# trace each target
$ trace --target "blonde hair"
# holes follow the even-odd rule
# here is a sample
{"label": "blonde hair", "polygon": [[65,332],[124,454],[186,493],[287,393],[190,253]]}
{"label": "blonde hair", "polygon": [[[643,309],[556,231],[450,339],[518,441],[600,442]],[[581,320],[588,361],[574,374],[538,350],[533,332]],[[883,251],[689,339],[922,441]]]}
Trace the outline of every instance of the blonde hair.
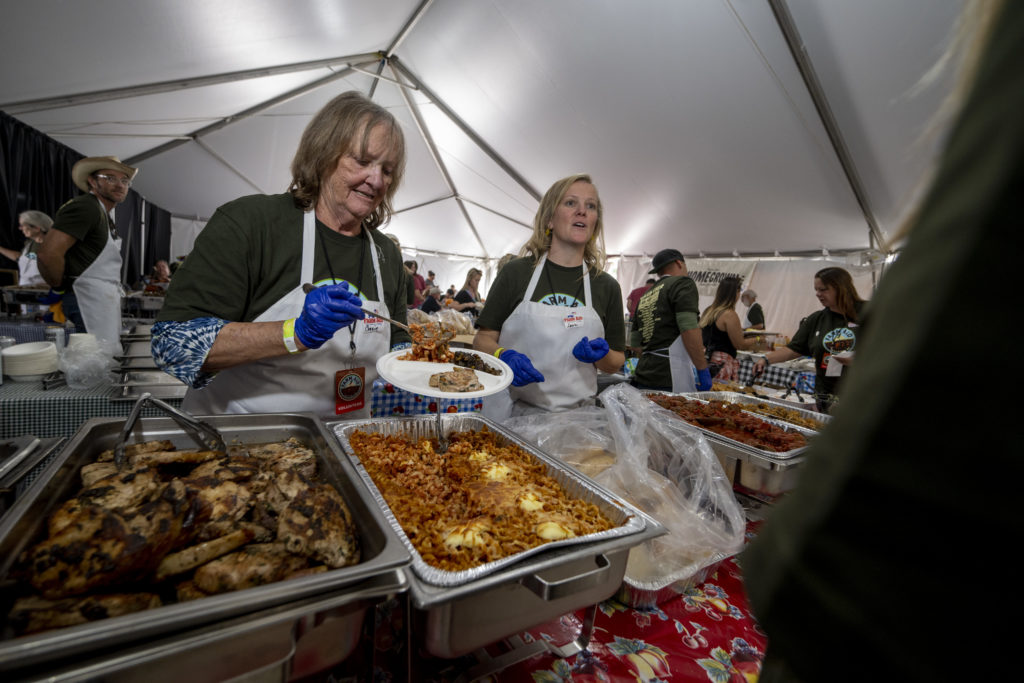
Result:
{"label": "blonde hair", "polygon": [[471,284],[472,279],[477,276],[482,277],[482,272],[480,269],[473,267],[468,272],[462,289],[468,290]]}
{"label": "blonde hair", "polygon": [[719,282],[713,302],[702,314],[699,323],[699,327],[705,327],[716,322],[720,314],[728,310],[734,310],[736,303],[739,298],[741,289],[741,280],[736,277],[725,277]]}
{"label": "blonde hair", "polygon": [[372,130],[384,125],[388,135],[387,144],[390,149],[394,165],[391,182],[380,205],[364,219],[363,225],[371,229],[387,223],[393,214],[392,202],[403,177],[406,157],[404,135],[398,122],[388,110],[355,91],[349,91],[338,95],[317,112],[304,130],[291,165],[292,178],[289,189],[299,207],[306,210],[316,206],[324,180],[336,169],[342,156],[349,152],[365,156]]}
{"label": "blonde hair", "polygon": [[[945,124],[959,112],[969,93],[990,35],[1004,5],[1004,0],[967,0],[957,22],[955,33],[947,48],[936,63],[920,81],[914,90],[920,90],[935,82],[941,74],[951,69],[954,73],[954,86],[933,115],[921,136],[922,140],[931,139],[943,129]],[[936,157],[915,185],[918,199],[893,233],[880,247],[883,252],[892,252],[901,241],[906,239],[918,218],[926,192],[921,191],[929,186],[938,167],[939,157]]]}
{"label": "blonde hair", "polygon": [[[548,225],[562,199],[570,187],[577,182],[585,182],[595,186],[589,174],[574,174],[556,181],[545,194],[536,213],[533,225],[533,233],[520,252],[520,256],[531,256],[535,262],[550,249],[551,237]],[[603,235],[603,207],[598,197],[597,219],[593,236],[584,247],[584,261],[590,269],[600,271],[604,269],[606,257]]]}

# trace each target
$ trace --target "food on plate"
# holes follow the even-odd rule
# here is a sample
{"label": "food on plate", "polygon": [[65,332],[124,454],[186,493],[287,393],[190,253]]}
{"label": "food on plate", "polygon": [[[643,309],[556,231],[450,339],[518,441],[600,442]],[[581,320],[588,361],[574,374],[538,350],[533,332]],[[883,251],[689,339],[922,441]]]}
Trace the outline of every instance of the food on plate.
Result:
{"label": "food on plate", "polygon": [[293,437],[283,442],[229,446],[228,451],[176,450],[170,441],[152,442],[126,447],[127,466],[119,471],[110,461],[112,451],[101,453],[99,461],[80,468],[83,487],[48,516],[44,537],[25,551],[12,575],[25,583],[22,597],[15,601],[8,618],[17,633],[31,633],[156,607],[183,599],[193,599],[354,564],[360,561],[359,540],[352,516],[338,491],[319,477],[315,452]]}
{"label": "food on plate", "polygon": [[415,441],[404,436],[354,431],[348,440],[418,553],[427,564],[446,571],[462,571],[515,554],[551,541],[583,536],[615,527],[594,504],[572,497],[547,472],[546,465],[515,444],[484,428],[479,431],[456,431],[450,435],[448,451],[438,454],[436,439],[419,438]]}
{"label": "food on plate", "polygon": [[463,393],[484,390],[484,386],[479,380],[474,370],[460,367],[456,367],[449,371],[432,374],[429,379],[429,386],[435,387],[444,392],[459,392]]}
{"label": "food on plate", "polygon": [[502,375],[502,370],[491,365],[479,355],[463,351],[455,351],[452,363],[459,366],[473,369],[493,375]]}
{"label": "food on plate", "polygon": [[673,412],[687,422],[704,428],[717,434],[762,450],[777,452],[787,452],[807,445],[806,438],[798,432],[786,430],[758,418],[742,410],[738,405],[718,400],[704,402],[663,394],[648,394],[650,400]]}
{"label": "food on plate", "polygon": [[454,331],[440,323],[431,321],[423,324],[414,323],[410,325],[412,341],[412,346],[407,353],[398,356],[398,360],[407,360],[443,363],[451,362],[454,356],[449,347],[448,341],[454,336]]}

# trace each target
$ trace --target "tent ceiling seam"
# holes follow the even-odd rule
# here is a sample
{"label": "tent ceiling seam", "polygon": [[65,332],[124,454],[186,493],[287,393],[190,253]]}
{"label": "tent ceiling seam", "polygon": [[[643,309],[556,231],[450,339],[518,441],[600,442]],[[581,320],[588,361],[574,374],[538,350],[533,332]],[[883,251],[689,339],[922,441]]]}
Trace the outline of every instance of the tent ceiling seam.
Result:
{"label": "tent ceiling seam", "polygon": [[884,243],[883,239],[858,171],[833,114],[827,98],[808,55],[785,0],[768,0],[769,5],[791,53],[828,135],[856,200],[866,220],[869,233],[869,243],[872,235],[879,243]]}
{"label": "tent ceiling seam", "polygon": [[13,115],[115,100],[203,87],[217,84],[312,70],[320,68],[332,68],[341,64],[349,65],[375,61],[380,56],[376,53],[367,53],[285,65],[230,72],[201,77],[177,79],[146,84],[86,92],[77,94],[7,103],[0,103],[0,108]]}

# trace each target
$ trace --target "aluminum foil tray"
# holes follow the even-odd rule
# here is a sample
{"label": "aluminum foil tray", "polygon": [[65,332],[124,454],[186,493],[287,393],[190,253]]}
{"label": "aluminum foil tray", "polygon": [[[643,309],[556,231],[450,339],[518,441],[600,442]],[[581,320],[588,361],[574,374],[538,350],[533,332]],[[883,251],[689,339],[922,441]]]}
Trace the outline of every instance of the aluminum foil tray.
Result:
{"label": "aluminum foil tray", "polygon": [[[360,476],[385,514],[391,527],[402,540],[412,557],[412,568],[421,579],[436,586],[458,586],[472,582],[531,556],[558,548],[629,536],[644,531],[649,519],[638,510],[563,463],[517,437],[514,433],[487,419],[477,415],[457,413],[442,415],[442,428],[447,433],[458,431],[479,431],[485,426],[506,443],[512,442],[547,466],[547,474],[555,479],[566,491],[568,495],[595,504],[617,526],[609,530],[565,540],[551,542],[463,571],[445,571],[429,565],[419,555],[364,467],[357,467]],[[378,418],[360,422],[341,422],[330,425],[345,451],[355,462],[359,460],[349,440],[355,430],[405,437],[413,442],[424,437],[429,438],[437,436],[437,415],[398,418]]]}
{"label": "aluminum foil tray", "polygon": [[[756,405],[762,403],[771,403],[779,406],[779,401],[772,401],[768,399],[761,399],[745,394],[737,392],[700,392],[683,394],[687,398],[710,400],[719,400],[739,405],[742,409],[746,405]],[[798,408],[788,404],[784,408],[797,413],[800,417],[818,424],[817,430],[823,429],[831,420],[833,416],[812,410]],[[781,419],[755,412],[750,411],[761,419],[780,420],[788,424],[793,424]],[[801,425],[794,425],[799,428],[812,429]]]}
{"label": "aluminum foil tray", "polygon": [[[708,429],[687,423],[704,434],[718,454],[727,457],[732,457],[744,462],[753,462],[770,469],[781,469],[801,463],[806,446],[783,452],[778,452],[760,449],[718,434]],[[785,431],[797,432],[810,439],[817,435],[816,431],[804,428],[767,416],[757,415],[758,418]],[[642,394],[648,396],[659,395],[676,396],[704,403],[709,401],[702,397],[707,393],[703,391],[698,399],[691,393],[678,393],[659,391],[646,391]]]}
{"label": "aluminum foil tray", "polygon": [[[227,445],[282,441],[294,436],[316,452],[321,477],[339,491],[351,511],[362,546],[362,561],[355,565],[248,589],[218,595],[17,638],[5,621],[13,600],[24,591],[25,585],[12,579],[18,556],[44,533],[48,515],[81,488],[79,469],[116,444],[125,419],[95,418],[86,422],[0,520],[0,680],[9,678],[4,672],[45,663],[48,667],[80,659],[83,655],[153,640],[299,600],[334,593],[365,580],[408,566],[410,556],[347,458],[341,452],[319,418],[311,414],[252,414],[203,417],[220,432]],[[179,449],[196,448],[195,443],[171,417],[138,418],[127,443],[168,439]]]}

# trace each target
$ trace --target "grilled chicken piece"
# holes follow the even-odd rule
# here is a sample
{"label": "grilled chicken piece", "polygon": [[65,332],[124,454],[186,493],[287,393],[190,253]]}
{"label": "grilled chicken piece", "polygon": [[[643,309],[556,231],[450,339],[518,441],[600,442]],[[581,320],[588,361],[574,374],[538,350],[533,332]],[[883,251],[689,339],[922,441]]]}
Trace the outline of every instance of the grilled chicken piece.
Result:
{"label": "grilled chicken piece", "polygon": [[198,533],[195,540],[199,542],[206,542],[242,530],[248,533],[251,541],[258,543],[272,542],[275,535],[273,531],[265,526],[253,522],[245,521],[225,520],[218,522],[210,522],[203,524]]}
{"label": "grilled chicken piece", "polygon": [[188,571],[228,553],[249,542],[254,533],[243,528],[230,534],[186,548],[180,551],[165,556],[156,570],[156,581],[162,581],[168,577]]}
{"label": "grilled chicken piece", "polygon": [[80,471],[80,475],[83,487],[87,488],[92,486],[96,482],[101,479],[119,472],[115,464],[112,462],[97,462],[88,464],[83,466]]}
{"label": "grilled chicken piece", "polygon": [[293,436],[284,442],[268,444],[251,447],[247,450],[249,456],[259,459],[262,463],[262,470],[272,472],[281,472],[293,469],[297,470],[304,476],[308,478],[315,476],[317,469],[317,463],[314,451],[303,445]]}
{"label": "grilled chicken piece", "polygon": [[288,552],[283,543],[268,543],[266,544],[251,544],[234,553],[216,559],[195,569],[194,579],[196,586],[205,593],[216,594],[244,589],[278,581],[292,573],[307,567],[307,558],[294,555]]}
{"label": "grilled chicken piece", "polygon": [[278,514],[295,498],[308,490],[311,485],[310,481],[297,470],[285,470],[270,478],[268,485],[261,499],[271,513]]}
{"label": "grilled chicken piece", "polygon": [[221,458],[226,454],[221,451],[211,450],[187,450],[181,451],[170,450],[166,451],[156,451],[140,453],[127,458],[132,467],[155,466],[173,464],[201,463],[211,460]]}
{"label": "grilled chicken piece", "polygon": [[252,504],[253,495],[245,485],[241,485],[233,481],[222,481],[214,477],[195,478],[190,477],[181,481],[184,485],[194,491],[203,510],[203,517],[210,522],[236,521],[241,519],[245,516]]}
{"label": "grilled chicken piece", "polygon": [[178,583],[175,587],[177,602],[185,602],[202,598],[208,597],[208,594],[200,590],[192,579]]}
{"label": "grilled chicken piece", "polygon": [[157,472],[151,469],[121,471],[98,480],[91,487],[81,490],[76,497],[66,502],[52,514],[48,521],[48,530],[51,537],[63,529],[81,509],[91,506],[112,510],[132,509],[154,498],[163,488]]}
{"label": "grilled chicken piece", "polygon": [[358,563],[360,558],[359,545],[351,514],[342,498],[331,485],[320,484],[308,488],[296,495],[279,515],[277,530],[277,537],[290,552],[317,560],[333,568],[338,568]]}
{"label": "grilled chicken piece", "polygon": [[242,456],[228,456],[219,459],[205,462],[194,468],[188,477],[193,478],[215,477],[222,481],[250,481],[259,475],[260,469],[260,461],[250,457]]}
{"label": "grilled chicken piece", "polygon": [[[150,441],[137,444],[125,445],[125,456],[128,457],[142,453],[156,451],[164,451],[173,450],[174,446],[172,442],[168,440],[162,440],[160,441]],[[113,462],[113,449],[109,449],[101,453],[97,458],[97,462]]]}
{"label": "grilled chicken piece", "polygon": [[438,388],[443,392],[470,392],[483,390],[484,387],[473,369],[455,366],[452,370],[430,375],[428,382],[429,386]]}
{"label": "grilled chicken piece", "polygon": [[92,595],[76,598],[70,598],[53,601],[35,596],[23,597],[16,601],[9,615],[10,620],[18,634],[30,634],[145,610],[161,606],[161,599],[154,593],[130,593],[124,594]]}
{"label": "grilled chicken piece", "polygon": [[167,485],[158,499],[143,504],[127,517],[113,510],[92,506],[80,509],[60,531],[30,549],[28,555],[32,584],[45,598],[54,599],[76,595],[119,583],[142,579],[148,576],[168,552],[190,541],[198,520],[198,508],[193,495],[177,480]]}

